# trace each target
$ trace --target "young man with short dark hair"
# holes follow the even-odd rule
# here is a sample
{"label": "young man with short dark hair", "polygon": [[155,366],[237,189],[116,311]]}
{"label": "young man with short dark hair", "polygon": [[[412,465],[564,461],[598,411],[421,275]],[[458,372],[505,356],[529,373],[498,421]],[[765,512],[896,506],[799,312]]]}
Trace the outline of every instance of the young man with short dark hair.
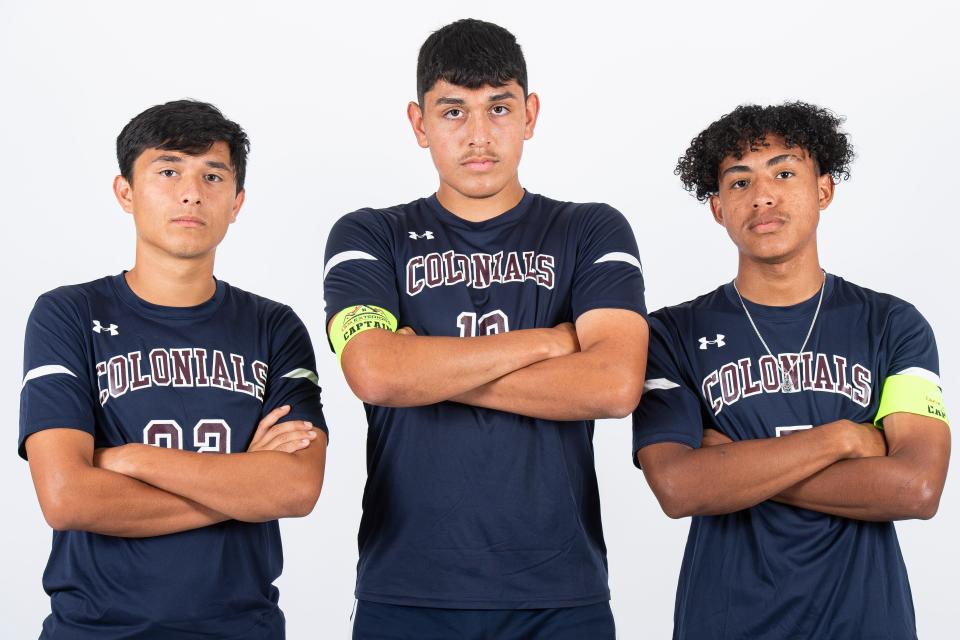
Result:
{"label": "young man with short dark hair", "polygon": [[916,639],[913,605],[893,520],[932,517],[936,511],[947,471],[950,441],[939,383],[937,350],[930,326],[913,306],[897,298],[865,289],[822,270],[818,257],[817,230],[820,214],[832,201],[837,180],[848,177],[853,151],[837,117],[827,110],[800,102],[767,107],[741,106],[697,135],[676,168],[685,186],[709,206],[740,252],[737,279],[695,300],[651,313],[651,343],[644,397],[634,415],[634,457],[668,516],[693,516],[677,592],[674,639],[827,639]]}
{"label": "young man with short dark hair", "polygon": [[642,391],[647,334],[641,269],[635,239],[623,215],[606,205],[559,202],[525,191],[516,174],[524,141],[532,137],[539,108],[539,96],[528,92],[525,61],[515,38],[501,26],[463,19],[434,32],[421,47],[418,63],[418,102],[410,102],[407,113],[419,145],[430,150],[440,181],[436,195],[383,210],[363,209],[343,217],[333,228],[326,248],[325,289],[329,336],[351,388],[364,401],[368,417],[368,475],[360,533],[355,638],[549,638],[553,640],[614,637],[592,444],[594,418],[629,415]]}
{"label": "young man with short dark hair", "polygon": [[121,174],[114,181],[115,196],[137,226],[136,261],[132,270],[83,284],[61,287],[39,297],[27,323],[18,451],[29,463],[42,511],[54,531],[53,548],[42,583],[51,597],[52,613],[43,623],[42,639],[185,638],[277,639],[284,636],[284,620],[273,583],[282,569],[282,553],[277,517],[304,516],[312,510],[321,489],[327,439],[312,348],[304,326],[290,308],[246,292],[213,277],[215,251],[242,206],[248,138],[242,129],[207,103],[184,100],[151,107],[131,120],[116,141]]}

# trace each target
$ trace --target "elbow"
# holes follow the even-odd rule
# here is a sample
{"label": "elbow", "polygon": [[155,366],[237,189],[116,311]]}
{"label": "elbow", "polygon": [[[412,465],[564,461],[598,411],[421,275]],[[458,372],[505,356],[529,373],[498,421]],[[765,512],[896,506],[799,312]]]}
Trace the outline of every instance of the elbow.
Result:
{"label": "elbow", "polygon": [[323,479],[322,473],[318,476],[317,474],[308,472],[291,484],[287,492],[284,517],[304,517],[310,514],[316,506],[322,489]]}
{"label": "elbow", "polygon": [[349,366],[344,365],[344,371],[347,382],[354,394],[364,403],[381,406],[391,406],[397,393],[398,383],[396,372],[383,367],[379,367],[361,357],[351,361]]}
{"label": "elbow", "polygon": [[644,382],[621,378],[606,386],[606,392],[603,396],[602,406],[598,408],[598,416],[604,418],[624,418],[630,416],[639,404]]}
{"label": "elbow", "polygon": [[53,489],[40,499],[41,510],[48,525],[55,531],[61,531],[83,529],[79,507],[80,503],[71,499],[67,491]]}
{"label": "elbow", "polygon": [[674,480],[669,474],[661,474],[650,480],[651,487],[664,513],[671,519],[678,519],[691,516],[696,514],[694,506],[688,498],[687,494]]}
{"label": "elbow", "polygon": [[934,517],[938,511],[941,493],[933,483],[925,479],[920,481],[905,494],[905,517],[909,519],[915,519],[928,520]]}

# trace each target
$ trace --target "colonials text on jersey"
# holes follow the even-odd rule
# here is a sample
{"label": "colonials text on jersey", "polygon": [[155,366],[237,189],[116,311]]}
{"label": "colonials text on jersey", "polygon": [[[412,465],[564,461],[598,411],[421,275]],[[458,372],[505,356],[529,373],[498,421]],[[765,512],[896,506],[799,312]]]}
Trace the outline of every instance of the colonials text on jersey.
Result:
{"label": "colonials text on jersey", "polygon": [[553,255],[539,254],[534,251],[460,254],[450,250],[442,253],[436,252],[410,258],[406,266],[406,294],[413,297],[427,288],[465,284],[473,288],[485,288],[494,283],[505,283],[531,281],[548,289],[553,289],[555,280],[555,259]]}
{"label": "colonials text on jersey", "polygon": [[[195,347],[169,349],[155,348],[145,355],[139,351],[116,355],[105,361],[98,362],[96,366],[100,404],[105,405],[109,398],[117,398],[127,393],[155,386],[192,387],[209,387],[242,393],[255,397],[262,402],[269,366],[260,360],[254,360],[249,366],[249,374],[243,355]],[[106,385],[101,381],[105,378]]]}
{"label": "colonials text on jersey", "polygon": [[[701,386],[703,396],[715,415],[719,414],[725,405],[733,405],[741,399],[764,393],[794,393],[811,390],[843,395],[864,408],[870,405],[872,375],[869,369],[858,363],[851,366],[843,356],[809,352],[778,354],[780,368],[775,359],[769,355],[760,356],[755,367],[753,358],[747,357],[724,365],[704,376]],[[789,375],[793,391],[785,392],[781,389],[781,368],[784,375]]]}

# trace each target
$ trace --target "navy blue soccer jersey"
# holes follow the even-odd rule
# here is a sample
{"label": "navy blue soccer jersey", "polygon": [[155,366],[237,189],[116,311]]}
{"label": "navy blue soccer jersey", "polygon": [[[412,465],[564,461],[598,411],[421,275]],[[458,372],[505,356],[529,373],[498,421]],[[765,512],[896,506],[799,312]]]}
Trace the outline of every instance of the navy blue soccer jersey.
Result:
{"label": "navy blue soccer jersey", "polygon": [[[175,308],[153,305],[135,296],[122,274],[80,285],[62,287],[39,297],[27,324],[21,397],[19,453],[26,458],[24,442],[32,434],[47,428],[73,428],[92,434],[96,448],[138,443],[196,451],[226,453],[245,451],[262,416],[277,406],[292,405],[288,420],[308,420],[325,431],[313,351],[306,329],[290,308],[217,281],[215,296],[197,307]],[[116,638],[282,638],[283,619],[274,582],[283,567],[278,522],[250,523],[228,521],[185,532],[146,538],[122,538],[81,531],[56,531],[42,585],[51,597],[52,614],[44,621],[42,638],[110,640]]]}
{"label": "navy blue soccer jersey", "polygon": [[[654,443],[675,442],[698,448],[705,428],[716,429],[735,441],[786,436],[796,431],[842,419],[863,423],[874,421],[886,377],[906,373],[940,383],[935,339],[927,322],[914,307],[894,297],[865,289],[827,274],[820,313],[805,350],[797,354],[815,313],[819,295],[795,306],[773,307],[744,302],[775,357],[769,355],[749,323],[731,283],[693,301],[653,312],[645,394],[634,416],[633,454]],[[905,640],[917,637],[909,583],[893,523],[858,521],[767,501],[733,514],[693,517],[680,575],[676,602],[674,638],[679,640],[821,638]],[[790,391],[782,390],[781,368],[790,379]]]}
{"label": "navy blue soccer jersey", "polygon": [[[482,609],[550,608],[592,604],[610,599],[592,442],[593,421],[555,422],[448,402],[413,408],[393,408],[365,405],[368,420],[367,477],[359,537],[357,598],[387,604],[449,608]],[[552,327],[598,308],[618,308],[644,313],[642,274],[635,239],[623,215],[606,205],[562,203],[527,192],[516,207],[483,223],[463,220],[442,207],[435,196],[388,209],[356,211],[341,218],[332,229],[326,251],[325,292],[328,317],[358,305],[378,305],[423,336],[474,336],[521,329]],[[416,362],[393,374],[399,376],[416,376]]]}

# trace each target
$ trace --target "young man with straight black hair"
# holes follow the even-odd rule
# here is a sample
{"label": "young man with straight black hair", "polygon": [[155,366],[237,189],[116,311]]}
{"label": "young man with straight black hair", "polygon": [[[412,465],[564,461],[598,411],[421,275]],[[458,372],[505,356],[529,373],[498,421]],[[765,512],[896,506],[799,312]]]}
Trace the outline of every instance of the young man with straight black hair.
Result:
{"label": "young man with straight black hair", "polygon": [[785,639],[916,639],[916,629],[909,585],[893,520],[932,517],[937,509],[948,466],[950,439],[940,386],[937,350],[930,326],[913,306],[895,297],[865,289],[822,270],[818,256],[816,231],[821,213],[832,201],[837,180],[848,177],[853,151],[837,117],[827,110],[797,101],[777,106],[741,106],[712,124],[694,139],[676,168],[686,188],[709,203],[715,220],[724,227],[740,252],[736,279],[699,298],[651,313],[651,340],[646,391],[634,415],[634,456],[666,513],[674,518],[693,516],[677,592],[674,637],[679,640]]}
{"label": "young man with straight black hair", "polygon": [[441,182],[435,195],[385,210],[363,209],[342,217],[332,229],[326,249],[325,290],[329,337],[352,389],[364,402],[368,417],[368,477],[360,529],[355,638],[613,639],[614,635],[592,445],[594,418],[629,415],[641,394],[647,337],[641,268],[634,236],[623,215],[606,205],[559,202],[525,191],[516,174],[524,141],[532,137],[539,108],[539,96],[528,92],[525,61],[513,35],[495,24],[463,19],[433,33],[422,46],[418,62],[418,102],[408,104],[408,116],[420,147],[429,148]]}
{"label": "young man with straight black hair", "polygon": [[210,104],[184,100],[151,107],[131,120],[116,141],[121,174],[113,183],[120,207],[133,216],[137,234],[135,267],[118,275],[53,290],[39,297],[27,324],[18,452],[28,460],[42,511],[54,531],[53,548],[42,583],[51,597],[52,613],[44,622],[41,639],[188,638],[275,639],[284,637],[284,620],[273,583],[283,567],[278,517],[303,516],[311,511],[322,487],[327,439],[312,348],[306,329],[289,307],[250,294],[213,277],[215,251],[242,206],[248,138],[242,129]]}

